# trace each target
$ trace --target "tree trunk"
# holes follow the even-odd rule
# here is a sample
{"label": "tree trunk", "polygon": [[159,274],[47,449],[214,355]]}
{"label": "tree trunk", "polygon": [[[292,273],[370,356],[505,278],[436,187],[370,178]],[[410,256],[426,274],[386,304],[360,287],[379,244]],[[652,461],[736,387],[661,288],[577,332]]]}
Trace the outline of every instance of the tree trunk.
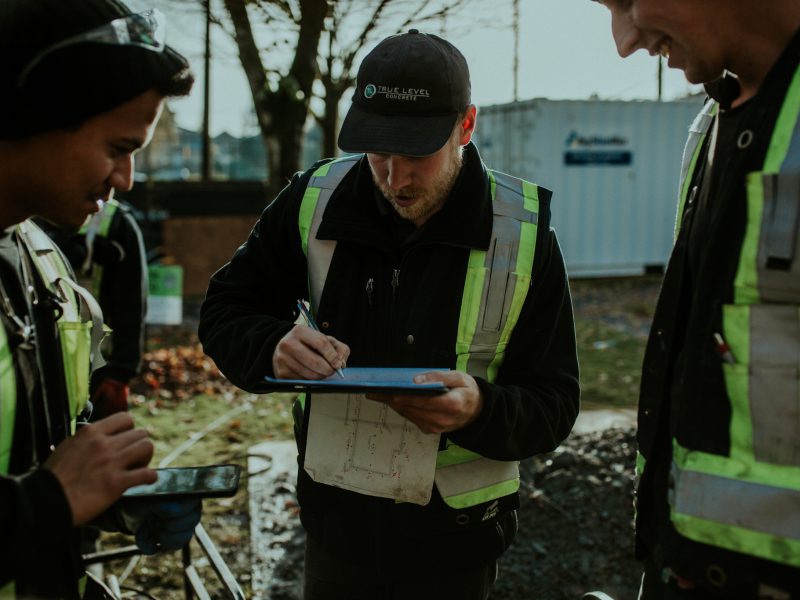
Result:
{"label": "tree trunk", "polygon": [[316,59],[318,46],[328,8],[327,0],[302,0],[298,39],[293,62],[287,74],[280,80],[277,90],[271,91],[252,31],[245,0],[225,0],[225,5],[233,23],[241,63],[247,77],[267,155],[268,188],[271,193],[277,193],[300,167],[303,133],[314,81],[317,75]]}
{"label": "tree trunk", "polygon": [[318,121],[322,132],[322,156],[327,157],[334,157],[338,154],[337,135],[339,127],[339,105],[346,89],[342,86],[326,87],[324,102],[324,112],[322,116]]}

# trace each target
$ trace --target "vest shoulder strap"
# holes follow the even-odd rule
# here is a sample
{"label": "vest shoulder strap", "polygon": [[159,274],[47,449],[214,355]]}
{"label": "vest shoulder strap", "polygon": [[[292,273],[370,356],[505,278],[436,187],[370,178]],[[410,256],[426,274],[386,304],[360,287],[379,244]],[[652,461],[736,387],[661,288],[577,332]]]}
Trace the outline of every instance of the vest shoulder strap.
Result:
{"label": "vest shoulder strap", "polygon": [[354,155],[336,159],[321,166],[313,173],[302,198],[299,219],[300,236],[307,259],[310,298],[313,315],[318,310],[322,292],[336,244],[334,240],[318,240],[316,236],[328,203],[334,191],[363,155]]}
{"label": "vest shoulder strap", "polygon": [[719,105],[716,101],[708,100],[690,126],[687,140],[683,151],[678,190],[679,194],[674,236],[677,237],[692,180],[704,141],[719,109]]}

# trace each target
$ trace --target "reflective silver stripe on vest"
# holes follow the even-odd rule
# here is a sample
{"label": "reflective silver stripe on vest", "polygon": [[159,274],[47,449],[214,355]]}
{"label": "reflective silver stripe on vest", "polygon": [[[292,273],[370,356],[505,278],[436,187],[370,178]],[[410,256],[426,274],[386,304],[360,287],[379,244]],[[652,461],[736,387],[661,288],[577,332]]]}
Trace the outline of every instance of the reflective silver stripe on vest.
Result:
{"label": "reflective silver stripe on vest", "polygon": [[715,101],[708,101],[695,118],[689,128],[689,132],[682,157],[678,191],[678,208],[676,217],[675,236],[677,236],[681,221],[686,200],[688,196],[692,177],[696,167],[696,163],[701,146],[713,122],[718,106]]}
{"label": "reflective silver stripe on vest", "polygon": [[[534,256],[537,213],[526,208],[526,186],[530,186],[535,195],[537,187],[519,179],[499,172],[489,171],[491,183],[493,214],[492,236],[488,251],[472,250],[470,256],[470,266],[483,254],[482,267],[487,270],[481,285],[466,282],[459,325],[459,339],[457,343],[458,369],[490,381],[494,380],[509,336],[517,320],[531,281],[530,277]],[[439,453],[435,478],[436,485],[446,503],[455,508],[470,506],[508,495],[517,491],[519,483],[519,461],[495,461],[459,447],[448,439],[447,448]],[[529,239],[522,234],[525,227],[532,227],[534,235]],[[475,317],[464,306],[478,305],[479,309]],[[520,249],[522,243],[529,243],[533,247]],[[539,200],[537,196],[529,199],[532,205]],[[519,286],[524,286],[520,293]]]}
{"label": "reflective silver stripe on vest", "polygon": [[323,165],[312,176],[306,190],[319,190],[308,235],[307,256],[310,297],[313,314],[317,314],[324,286],[336,244],[335,240],[318,240],[316,235],[322,220],[325,208],[334,190],[350,170],[361,159],[361,155],[344,157]]}
{"label": "reflective silver stripe on vest", "polygon": [[670,502],[676,513],[778,537],[800,541],[800,491],[760,484],[688,470],[680,470],[673,464],[672,475],[674,482],[674,490]]}
{"label": "reflective silver stripe on vest", "polygon": [[[468,462],[437,467],[434,478],[437,489],[447,504],[457,508],[472,506],[514,493],[519,489],[519,461],[500,461],[486,458],[476,454],[474,459]],[[488,488],[505,482],[508,484],[496,490]],[[458,502],[456,496],[463,496],[468,499],[464,502]],[[476,494],[476,498],[468,498],[472,494]]]}
{"label": "reflective silver stripe on vest", "polygon": [[[781,302],[796,302],[800,294],[800,217],[800,120],[798,116],[800,97],[795,97],[793,106],[784,106],[784,110],[793,110],[795,118],[791,140],[785,157],[781,163],[779,173],[752,174],[748,177],[759,177],[763,189],[763,210],[757,260],[758,290],[762,300]],[[758,180],[749,183],[749,187],[758,186]]]}
{"label": "reflective silver stripe on vest", "polygon": [[800,466],[800,438],[797,434],[800,423],[800,387],[798,383],[798,368],[800,364],[800,317],[798,305],[751,305],[750,315],[749,401],[752,423],[753,453],[756,460],[775,464]]}
{"label": "reflective silver stripe on vest", "polygon": [[[471,375],[481,377],[490,381],[489,368],[494,359],[512,309],[512,303],[517,282],[517,262],[523,223],[538,224],[538,214],[524,208],[523,180],[492,170],[491,175],[495,182],[494,188],[492,237],[483,264],[489,274],[484,280],[479,304],[480,308],[468,350],[469,358],[465,371]],[[529,269],[523,277],[531,275]],[[518,314],[512,317],[515,322]]]}

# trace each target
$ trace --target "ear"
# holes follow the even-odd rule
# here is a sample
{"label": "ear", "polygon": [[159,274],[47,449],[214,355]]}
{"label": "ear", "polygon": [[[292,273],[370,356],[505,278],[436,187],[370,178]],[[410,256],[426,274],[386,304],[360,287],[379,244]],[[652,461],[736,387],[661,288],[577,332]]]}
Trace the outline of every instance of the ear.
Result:
{"label": "ear", "polygon": [[467,145],[470,141],[475,129],[476,123],[477,110],[475,105],[470,105],[463,114],[460,121],[461,129],[461,134],[459,142],[461,146]]}

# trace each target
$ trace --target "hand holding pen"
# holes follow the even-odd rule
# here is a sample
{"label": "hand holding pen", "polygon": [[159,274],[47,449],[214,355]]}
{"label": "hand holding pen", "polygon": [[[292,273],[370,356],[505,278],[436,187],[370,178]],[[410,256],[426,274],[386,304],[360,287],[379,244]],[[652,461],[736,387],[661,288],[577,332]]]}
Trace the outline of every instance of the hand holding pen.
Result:
{"label": "hand holding pen", "polygon": [[330,376],[333,370],[341,377],[345,376],[342,370],[350,353],[349,347],[344,343],[319,331],[314,319],[303,302],[298,301],[297,308],[308,326],[293,326],[276,345],[272,358],[273,373],[275,377],[285,379],[297,379],[318,380]]}
{"label": "hand holding pen", "polygon": [[[297,306],[300,313],[303,317],[307,325],[315,331],[320,332],[320,330],[317,324],[304,302],[297,300]],[[342,368],[335,368],[338,375],[343,379],[345,378],[343,373]]]}

